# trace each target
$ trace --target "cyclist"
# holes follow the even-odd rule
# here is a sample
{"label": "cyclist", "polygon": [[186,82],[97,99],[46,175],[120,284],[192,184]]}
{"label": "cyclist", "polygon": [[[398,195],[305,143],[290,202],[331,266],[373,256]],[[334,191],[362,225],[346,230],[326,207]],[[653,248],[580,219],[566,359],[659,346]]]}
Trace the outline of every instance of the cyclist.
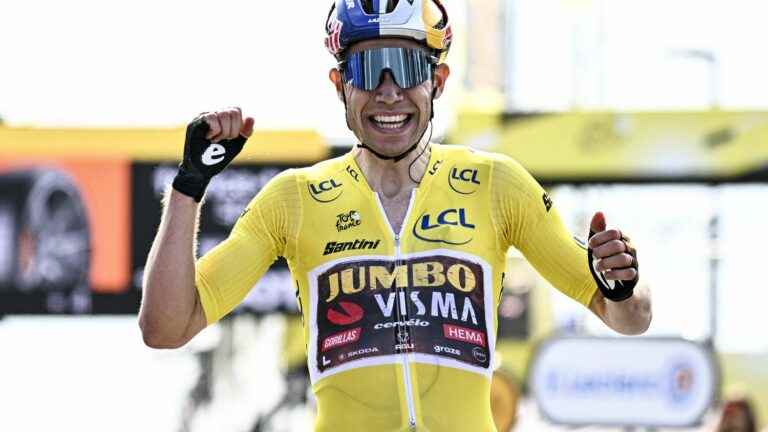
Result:
{"label": "cyclist", "polygon": [[145,342],[155,348],[177,348],[234,309],[277,256],[285,257],[293,273],[303,319],[310,375],[318,406],[315,428],[319,431],[494,431],[489,399],[497,323],[496,307],[501,291],[507,249],[514,245],[552,285],[594,312],[611,328],[626,334],[643,333],[651,323],[649,292],[636,286],[639,276],[635,249],[619,229],[607,229],[605,218],[599,211],[592,220],[588,245],[575,241],[563,224],[550,197],[524,169],[509,157],[430,142],[433,101],[442,95],[451,71],[445,62],[451,43],[451,27],[446,10],[439,0],[337,0],[331,8],[326,25],[326,46],[339,62],[329,76],[346,110],[346,122],[360,143],[346,155],[307,168],[287,170],[274,178],[247,206],[228,239],[195,263],[194,244],[199,204],[209,180],[232,161],[252,132],[254,121],[235,108],[202,114],[188,126],[183,162],[170,190],[158,234],[148,257],[140,319]]}

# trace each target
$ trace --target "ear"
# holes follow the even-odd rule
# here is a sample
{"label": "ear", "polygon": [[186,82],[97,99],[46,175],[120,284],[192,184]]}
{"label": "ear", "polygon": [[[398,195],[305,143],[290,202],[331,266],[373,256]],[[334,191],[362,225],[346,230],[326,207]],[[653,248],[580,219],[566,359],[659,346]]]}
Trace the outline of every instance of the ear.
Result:
{"label": "ear", "polygon": [[435,98],[439,98],[442,94],[445,88],[447,80],[450,75],[450,69],[448,65],[443,63],[438,65],[435,70],[433,84],[435,92]]}
{"label": "ear", "polygon": [[337,68],[332,68],[329,72],[329,77],[330,81],[334,84],[339,100],[344,101],[343,88],[343,82],[340,70]]}

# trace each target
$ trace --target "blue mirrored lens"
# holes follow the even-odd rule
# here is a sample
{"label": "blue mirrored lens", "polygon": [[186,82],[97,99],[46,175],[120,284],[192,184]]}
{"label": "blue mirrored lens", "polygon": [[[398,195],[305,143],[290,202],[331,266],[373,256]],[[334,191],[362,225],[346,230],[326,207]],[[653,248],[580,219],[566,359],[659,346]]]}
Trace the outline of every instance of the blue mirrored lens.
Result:
{"label": "blue mirrored lens", "polygon": [[348,55],[346,60],[341,65],[343,75],[346,82],[361,90],[372,91],[380,85],[384,71],[390,71],[397,85],[403,89],[410,89],[423,83],[431,78],[434,65],[433,61],[424,50],[412,48],[375,48],[358,52]]}

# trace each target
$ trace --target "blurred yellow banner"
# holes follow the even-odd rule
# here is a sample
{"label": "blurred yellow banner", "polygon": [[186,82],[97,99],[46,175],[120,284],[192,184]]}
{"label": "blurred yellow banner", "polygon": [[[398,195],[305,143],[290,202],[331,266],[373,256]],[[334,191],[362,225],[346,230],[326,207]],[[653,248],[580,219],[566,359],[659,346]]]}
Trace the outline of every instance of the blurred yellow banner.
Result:
{"label": "blurred yellow banner", "polygon": [[460,118],[450,138],[450,142],[508,154],[516,159],[537,176],[556,179],[674,178],[719,179],[738,177],[760,170],[768,170],[768,112],[740,112],[709,111],[705,112],[581,112],[511,116],[468,114]]}
{"label": "blurred yellow banner", "polygon": [[[185,129],[58,129],[6,128],[0,127],[0,158],[4,159],[32,157],[49,157],[96,158],[101,159],[108,158],[125,159],[139,161],[159,161],[180,160],[183,153]],[[312,131],[256,131],[249,140],[242,152],[237,158],[237,162],[291,162],[295,163],[310,162],[324,159],[329,151],[324,139],[317,133]]]}

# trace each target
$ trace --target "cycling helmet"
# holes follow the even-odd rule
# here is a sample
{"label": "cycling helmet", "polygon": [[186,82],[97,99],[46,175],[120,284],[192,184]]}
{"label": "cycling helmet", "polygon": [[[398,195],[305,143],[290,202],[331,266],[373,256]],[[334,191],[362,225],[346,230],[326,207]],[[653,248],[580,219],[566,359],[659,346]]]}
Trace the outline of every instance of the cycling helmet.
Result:
{"label": "cycling helmet", "polygon": [[343,57],[344,51],[356,42],[385,37],[400,37],[414,40],[431,49],[437,63],[443,63],[449,51],[452,39],[452,32],[446,9],[439,0],[336,0],[330,10],[326,23],[326,33],[325,44],[328,50],[340,61]]}

